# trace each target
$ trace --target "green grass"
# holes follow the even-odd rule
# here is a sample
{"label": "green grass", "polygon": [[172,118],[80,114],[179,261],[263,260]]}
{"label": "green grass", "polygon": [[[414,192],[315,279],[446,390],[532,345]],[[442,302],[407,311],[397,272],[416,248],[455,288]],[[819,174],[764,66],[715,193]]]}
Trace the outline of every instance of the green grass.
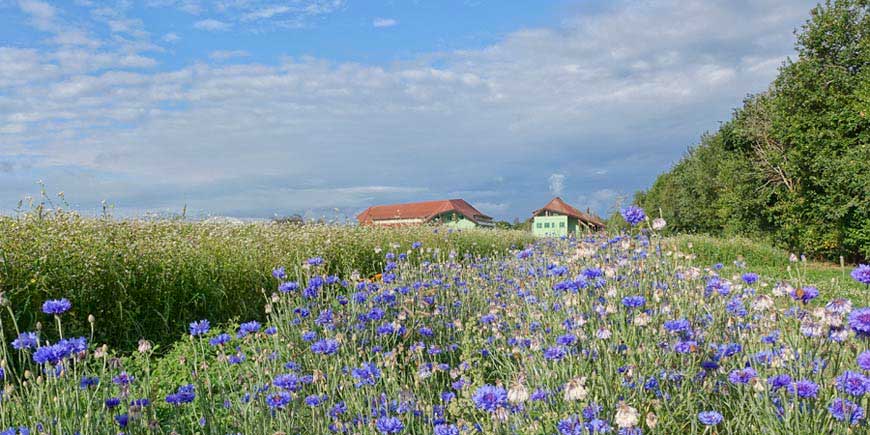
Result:
{"label": "green grass", "polygon": [[[170,343],[184,333],[188,322],[206,317],[219,324],[233,320],[262,319],[265,294],[273,292],[275,281],[270,271],[281,264],[294,277],[308,257],[323,256],[328,273],[349,276],[354,272],[365,277],[382,270],[385,252],[401,253],[409,250],[413,242],[421,241],[428,259],[438,261],[450,257],[498,255],[514,246],[520,246],[531,241],[531,236],[523,232],[504,230],[449,231],[430,227],[406,228],[371,228],[319,225],[294,226],[259,223],[242,225],[208,224],[177,221],[125,221],[83,218],[70,212],[46,215],[28,214],[13,218],[0,217],[0,289],[11,302],[21,330],[43,329],[47,338],[55,335],[53,322],[38,309],[46,299],[65,297],[71,300],[75,313],[66,333],[88,335],[91,327],[86,320],[90,313],[96,317],[96,340],[124,350],[134,349],[139,339],[146,337],[164,345]],[[2,318],[4,325],[9,325],[9,316]]]}
{"label": "green grass", "polygon": [[[743,272],[755,272],[769,278],[785,281],[793,285],[815,285],[827,298],[838,297],[850,298],[857,306],[870,305],[870,289],[853,280],[849,275],[853,265],[842,267],[838,264],[811,260],[794,262],[790,261],[790,253],[765,243],[741,237],[720,238],[702,235],[679,235],[666,238],[665,243],[683,253],[695,256],[694,263],[699,266],[710,266],[721,262],[724,266],[721,275],[726,276]],[[738,267],[735,262],[744,262],[745,267]]]}

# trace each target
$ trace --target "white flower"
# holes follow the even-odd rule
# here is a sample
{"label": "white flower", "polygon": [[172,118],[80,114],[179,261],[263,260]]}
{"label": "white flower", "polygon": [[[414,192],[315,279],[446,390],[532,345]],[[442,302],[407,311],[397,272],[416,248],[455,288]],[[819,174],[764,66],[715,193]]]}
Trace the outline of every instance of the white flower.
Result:
{"label": "white flower", "polygon": [[636,426],[639,422],[639,415],[636,409],[621,402],[617,405],[617,411],[614,419],[617,426],[621,428],[631,428]]}
{"label": "white flower", "polygon": [[586,399],[588,393],[585,387],[586,377],[572,378],[565,386],[564,395],[564,401],[581,401]]}
{"label": "white flower", "polygon": [[512,403],[518,404],[527,401],[529,398],[529,393],[525,386],[519,382],[515,382],[508,391],[508,400]]}
{"label": "white flower", "polygon": [[653,220],[652,225],[653,229],[658,231],[666,227],[666,221],[662,218],[657,218]]}

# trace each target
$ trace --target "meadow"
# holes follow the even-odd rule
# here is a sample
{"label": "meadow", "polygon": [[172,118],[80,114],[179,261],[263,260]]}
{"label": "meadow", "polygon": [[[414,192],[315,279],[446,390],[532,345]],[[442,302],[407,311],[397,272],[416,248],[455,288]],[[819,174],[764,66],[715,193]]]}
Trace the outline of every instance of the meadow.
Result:
{"label": "meadow", "polygon": [[[530,240],[512,231],[447,235],[432,228],[382,230],[314,227],[292,229],[300,239],[311,238],[303,257],[289,256],[255,278],[267,281],[256,301],[263,315],[225,321],[189,316],[175,336],[181,338],[158,353],[153,341],[141,340],[130,353],[106,346],[89,330],[115,327],[87,317],[70,290],[45,296],[25,292],[37,329],[27,330],[6,321],[2,324],[5,390],[0,407],[0,428],[15,433],[390,434],[672,434],[866,434],[865,410],[870,400],[870,310],[867,299],[868,266],[850,267],[844,280],[815,272],[817,265],[762,246],[739,247],[746,241],[707,240],[700,236],[660,237],[650,222],[633,218],[637,226],[622,234],[593,234],[581,239]],[[363,255],[335,247],[339,240],[365,247],[367,260],[348,260],[340,254]],[[158,223],[151,232],[183,227],[186,235],[204,231],[175,223]],[[23,308],[8,291],[4,305],[11,314]],[[460,243],[487,248],[487,252],[460,254]],[[278,231],[242,227],[208,229],[220,232]],[[784,262],[778,273],[766,274],[770,262]],[[66,325],[90,325],[80,336]],[[115,228],[132,223],[90,223]],[[376,268],[362,273],[364,263]]]}

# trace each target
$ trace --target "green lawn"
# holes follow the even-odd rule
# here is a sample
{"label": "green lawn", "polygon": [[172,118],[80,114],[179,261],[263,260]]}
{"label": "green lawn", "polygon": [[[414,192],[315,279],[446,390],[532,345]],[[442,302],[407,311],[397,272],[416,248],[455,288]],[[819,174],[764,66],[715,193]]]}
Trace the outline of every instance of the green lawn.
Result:
{"label": "green lawn", "polygon": [[[846,264],[844,268],[837,264],[817,261],[791,262],[787,251],[763,243],[740,237],[723,238],[700,235],[679,235],[665,238],[665,244],[676,247],[682,253],[696,255],[694,263],[699,266],[711,266],[719,262],[725,266],[719,274],[726,276],[751,271],[766,277],[787,281],[793,285],[814,285],[820,290],[823,301],[835,295],[850,298],[856,306],[870,306],[870,290],[865,286],[853,280],[849,275],[854,265]],[[742,269],[736,263],[741,260],[745,265]]]}

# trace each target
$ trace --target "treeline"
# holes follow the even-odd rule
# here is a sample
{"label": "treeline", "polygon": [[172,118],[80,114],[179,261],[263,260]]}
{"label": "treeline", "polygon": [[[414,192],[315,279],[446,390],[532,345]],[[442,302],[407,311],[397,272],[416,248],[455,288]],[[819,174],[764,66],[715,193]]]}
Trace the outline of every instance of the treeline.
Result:
{"label": "treeline", "polygon": [[657,214],[660,207],[671,231],[763,237],[782,247],[819,257],[834,259],[842,255],[848,260],[857,261],[870,258],[870,97],[870,0],[836,0],[817,6],[796,37],[797,58],[784,62],[777,77],[766,92],[748,97],[716,133],[706,135],[668,172],[659,176],[649,190],[636,194],[636,202]]}

